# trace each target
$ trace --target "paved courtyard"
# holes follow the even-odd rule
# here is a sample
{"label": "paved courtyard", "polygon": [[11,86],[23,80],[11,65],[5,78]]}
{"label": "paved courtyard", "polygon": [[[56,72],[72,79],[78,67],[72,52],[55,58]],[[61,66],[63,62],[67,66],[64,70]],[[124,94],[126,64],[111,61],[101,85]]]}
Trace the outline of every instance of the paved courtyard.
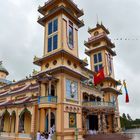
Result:
{"label": "paved courtyard", "polygon": [[16,140],[12,138],[7,138],[3,137],[0,136],[0,140]]}
{"label": "paved courtyard", "polygon": [[104,135],[106,134],[102,134],[100,135],[94,136],[90,136],[86,137],[86,140],[130,140],[132,139],[125,136],[117,134],[108,134]]}

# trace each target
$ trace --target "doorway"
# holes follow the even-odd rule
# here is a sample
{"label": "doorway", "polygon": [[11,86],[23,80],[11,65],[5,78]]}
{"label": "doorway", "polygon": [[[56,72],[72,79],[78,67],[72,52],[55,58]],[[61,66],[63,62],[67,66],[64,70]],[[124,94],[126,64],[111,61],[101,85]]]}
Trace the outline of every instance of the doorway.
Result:
{"label": "doorway", "polygon": [[87,118],[87,128],[90,130],[94,130],[98,131],[98,116],[96,115],[89,115]]}

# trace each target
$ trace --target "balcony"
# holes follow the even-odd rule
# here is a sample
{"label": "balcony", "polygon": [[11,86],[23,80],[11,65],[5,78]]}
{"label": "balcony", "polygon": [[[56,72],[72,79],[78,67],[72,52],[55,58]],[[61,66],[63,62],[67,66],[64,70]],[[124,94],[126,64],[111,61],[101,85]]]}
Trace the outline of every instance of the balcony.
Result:
{"label": "balcony", "polygon": [[49,107],[56,108],[57,98],[56,96],[43,96],[41,97],[42,96],[38,97],[38,102],[39,108],[44,108]]}
{"label": "balcony", "polygon": [[103,108],[115,108],[114,104],[112,102],[108,102],[94,101],[88,101],[90,102],[86,101],[82,103],[84,109],[85,108],[98,108],[96,109],[100,108],[98,109]]}

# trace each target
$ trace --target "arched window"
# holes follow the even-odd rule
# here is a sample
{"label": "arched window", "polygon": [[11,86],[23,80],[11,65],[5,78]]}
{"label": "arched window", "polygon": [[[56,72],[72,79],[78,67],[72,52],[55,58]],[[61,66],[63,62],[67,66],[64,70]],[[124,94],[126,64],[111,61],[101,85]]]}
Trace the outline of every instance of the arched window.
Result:
{"label": "arched window", "polygon": [[90,101],[95,101],[95,97],[92,95],[90,95]]}
{"label": "arched window", "polygon": [[32,118],[30,111],[29,111],[26,109],[24,109],[21,113],[19,117],[19,132],[22,133],[30,134],[31,130],[31,116]]}
{"label": "arched window", "polygon": [[88,97],[89,97],[87,93],[83,93],[83,101],[88,101]]}
{"label": "arched window", "polygon": [[101,98],[99,97],[97,97],[97,101],[100,102],[101,100]]}
{"label": "arched window", "polygon": [[6,110],[2,117],[1,128],[2,126],[2,131],[5,132],[10,132],[10,113]]}

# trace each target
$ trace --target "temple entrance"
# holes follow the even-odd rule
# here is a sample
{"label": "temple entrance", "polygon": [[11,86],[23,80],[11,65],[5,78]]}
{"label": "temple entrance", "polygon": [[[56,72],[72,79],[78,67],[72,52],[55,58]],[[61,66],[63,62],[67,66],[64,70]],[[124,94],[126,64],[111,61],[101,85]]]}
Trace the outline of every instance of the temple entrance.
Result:
{"label": "temple entrance", "polygon": [[87,118],[87,129],[90,130],[96,130],[97,132],[98,128],[98,116],[96,115],[89,115]]}
{"label": "temple entrance", "polygon": [[3,116],[2,123],[2,131],[5,132],[10,132],[10,115],[8,111],[6,111]]}
{"label": "temple entrance", "polygon": [[[55,117],[54,113],[51,112],[50,127],[53,127],[55,124]],[[48,129],[49,125],[48,114],[46,117],[46,130],[48,133],[49,129],[49,127]]]}
{"label": "temple entrance", "polygon": [[30,134],[31,130],[31,117],[32,117],[30,112],[26,109],[24,109],[20,115],[19,118],[19,132],[22,133]]}

